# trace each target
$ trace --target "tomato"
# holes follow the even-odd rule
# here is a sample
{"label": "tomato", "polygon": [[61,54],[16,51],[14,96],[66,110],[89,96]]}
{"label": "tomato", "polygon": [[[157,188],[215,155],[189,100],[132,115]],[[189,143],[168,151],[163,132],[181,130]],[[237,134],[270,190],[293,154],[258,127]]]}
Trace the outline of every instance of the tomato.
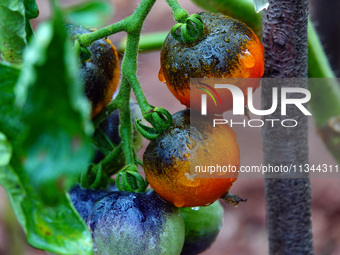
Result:
{"label": "tomato", "polygon": [[[80,75],[84,83],[85,94],[91,103],[92,107],[92,118],[102,111],[111,100],[114,92],[116,90],[119,79],[119,65],[118,54],[115,47],[110,40],[106,38],[94,42],[88,49],[92,54],[91,58],[82,63],[81,62]],[[73,38],[78,34],[88,33],[93,31],[80,26],[68,25],[68,30]]]}
{"label": "tomato", "polygon": [[[184,105],[194,110],[201,111],[201,95],[206,93],[204,89],[209,91],[216,98],[215,102],[210,96],[207,101],[207,108],[216,113],[221,113],[232,109],[233,103],[232,93],[229,90],[218,88],[214,90],[214,84],[206,84],[209,85],[196,84],[193,88],[189,78],[261,78],[264,72],[264,48],[255,33],[247,26],[241,22],[230,17],[217,13],[210,13],[200,12],[199,14],[202,18],[204,26],[204,31],[202,36],[195,42],[186,44],[178,41],[169,33],[163,45],[161,52],[161,67],[159,73],[159,80],[165,83],[174,96]],[[227,82],[239,87],[246,97],[248,87],[252,87],[254,90],[260,86],[260,79],[237,79],[237,80]]]}
{"label": "tomato", "polygon": [[198,254],[209,248],[215,240],[220,231],[222,227],[223,215],[224,211],[219,201],[215,201],[212,205],[208,206],[195,207],[179,208],[185,224],[185,240],[181,255],[193,255]]}
{"label": "tomato", "polygon": [[184,223],[178,209],[160,198],[152,189],[148,191],[141,193],[124,192],[124,191],[113,192],[99,200],[93,208],[89,216],[88,225],[92,233],[94,243],[96,247],[96,254],[101,255],[107,255],[112,254],[119,255],[123,254],[130,255],[134,254],[145,255],[178,255],[181,251],[184,241]]}
{"label": "tomato", "polygon": [[88,220],[88,216],[93,207],[94,203],[103,197],[109,194],[109,192],[116,191],[118,191],[118,188],[114,185],[110,185],[108,189],[104,190],[104,189],[99,190],[82,188],[78,185],[77,185],[71,189],[69,193],[70,194],[71,202],[85,222]]}
{"label": "tomato", "polygon": [[[235,180],[236,180],[240,161],[240,152],[234,131],[228,125],[219,125],[213,127],[211,118],[207,116],[202,116],[195,122],[190,116],[190,110],[184,110],[173,115],[173,121],[172,125],[155,139],[151,141],[147,147],[143,156],[144,169],[147,179],[151,186],[162,198],[178,207],[190,207],[206,205],[214,202],[229,190]],[[196,173],[191,171],[191,169],[196,171],[197,167],[206,166],[217,165],[221,166],[229,166],[236,171],[234,172],[229,171],[216,173],[213,176],[208,173],[202,173],[199,168]]]}

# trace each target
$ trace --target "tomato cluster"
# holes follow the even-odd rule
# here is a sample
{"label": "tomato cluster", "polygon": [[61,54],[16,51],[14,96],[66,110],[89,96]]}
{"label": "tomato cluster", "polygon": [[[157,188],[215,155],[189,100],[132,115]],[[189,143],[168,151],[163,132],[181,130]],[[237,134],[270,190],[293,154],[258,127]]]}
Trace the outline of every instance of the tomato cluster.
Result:
{"label": "tomato cluster", "polygon": [[137,193],[121,191],[112,183],[108,189],[102,190],[86,189],[76,186],[70,191],[70,195],[72,203],[91,231],[95,246],[95,254],[101,255],[120,254],[128,255],[132,254],[151,255],[176,255],[180,254],[185,255],[198,254],[211,246],[222,227],[223,209],[218,201],[207,207],[196,207],[178,208],[162,199],[152,189],[145,192]]}
{"label": "tomato cluster", "polygon": [[[197,254],[208,248],[214,241],[222,225],[223,209],[217,200],[226,194],[237,178],[240,161],[240,152],[235,133],[227,124],[214,127],[212,121],[215,115],[202,116],[195,114],[201,110],[200,100],[203,90],[193,90],[195,84],[189,79],[194,78],[260,78],[264,71],[263,47],[254,32],[244,24],[224,15],[200,12],[198,18],[204,26],[203,34],[195,41],[186,42],[176,39],[170,32],[164,43],[161,53],[161,67],[158,78],[164,82],[173,94],[187,109],[172,115],[172,124],[155,139],[151,140],[143,155],[143,165],[146,177],[152,189],[145,192],[136,193],[121,191],[114,185],[105,190],[84,189],[78,186],[71,190],[70,194],[73,204],[92,232],[97,254]],[[85,86],[85,92],[93,106],[92,117],[98,114],[111,99],[118,82],[118,59],[114,46],[106,39],[97,42],[90,47],[91,58],[82,63],[81,72]],[[118,112],[114,112],[99,126],[114,143],[121,143],[118,131],[119,121]],[[232,108],[233,103],[231,92],[218,90],[223,105],[218,106],[208,99],[208,108],[215,107],[213,113],[220,114]],[[195,165],[209,166],[217,163],[222,166],[231,166],[237,170],[233,172],[222,172],[209,176],[193,171]],[[246,93],[247,87],[258,88],[260,82],[240,82],[236,80],[234,84]],[[71,27],[72,36],[89,31],[78,27]],[[102,155],[97,155],[97,161],[102,160]]]}
{"label": "tomato cluster", "polygon": [[[240,160],[239,150],[235,133],[226,125],[213,127],[213,114],[208,115],[210,117],[199,116],[198,120],[194,120],[195,113],[201,111],[201,94],[206,92],[195,88],[190,78],[232,78],[236,82],[232,84],[237,86],[246,93],[247,87],[252,87],[256,89],[259,85],[259,79],[234,79],[238,78],[260,78],[264,71],[264,49],[258,38],[250,28],[238,21],[222,14],[198,12],[204,25],[204,32],[198,40],[190,43],[184,43],[177,40],[170,32],[165,41],[161,53],[161,68],[159,74],[160,80],[165,82],[169,89],[180,102],[190,109],[173,115],[173,122],[169,129],[148,145],[144,154],[144,167],[147,178],[152,188],[163,198],[179,207],[196,206],[203,206],[214,202],[229,190],[237,175],[223,174],[214,178],[202,178],[201,174],[194,171],[192,166],[201,165],[205,166],[220,165],[238,169]],[[220,96],[221,105],[214,109],[213,113],[222,113],[232,108],[233,104],[231,92],[224,89],[217,92]],[[208,103],[208,108],[213,108],[213,103],[211,99]]]}

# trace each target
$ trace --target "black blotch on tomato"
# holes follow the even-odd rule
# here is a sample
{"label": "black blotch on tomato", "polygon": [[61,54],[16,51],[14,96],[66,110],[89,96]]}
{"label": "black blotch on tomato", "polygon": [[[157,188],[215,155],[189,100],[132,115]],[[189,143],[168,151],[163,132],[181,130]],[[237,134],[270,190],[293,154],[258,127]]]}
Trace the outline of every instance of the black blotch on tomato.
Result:
{"label": "black blotch on tomato", "polygon": [[[101,39],[94,42],[88,49],[91,53],[91,58],[81,63],[80,72],[80,76],[83,80],[85,87],[85,93],[88,99],[89,99],[93,106],[95,106],[103,102],[106,98],[108,87],[114,78],[115,72],[119,65],[117,56],[114,51],[113,47],[106,39]],[[82,26],[70,24],[66,26],[73,40],[75,40],[76,35],[92,32],[95,30],[88,29]]]}
{"label": "black blotch on tomato", "polygon": [[69,193],[70,195],[71,201],[81,217],[82,217],[85,222],[88,220],[88,217],[91,210],[95,202],[107,195],[111,192],[113,191],[117,191],[118,189],[115,185],[111,185],[108,190],[99,190],[82,188],[80,185],[77,185],[71,189]]}
{"label": "black blotch on tomato", "polygon": [[[195,150],[195,146],[197,145],[196,141],[208,140],[212,131],[208,128],[212,125],[212,120],[210,116],[197,116],[188,109],[175,113],[172,117],[172,123],[170,127],[161,134],[154,140],[151,140],[146,149],[143,157],[145,164],[151,167],[154,172],[160,175],[168,171],[169,167],[180,161],[188,161],[191,152]],[[161,158],[161,161],[153,161],[152,158]]]}

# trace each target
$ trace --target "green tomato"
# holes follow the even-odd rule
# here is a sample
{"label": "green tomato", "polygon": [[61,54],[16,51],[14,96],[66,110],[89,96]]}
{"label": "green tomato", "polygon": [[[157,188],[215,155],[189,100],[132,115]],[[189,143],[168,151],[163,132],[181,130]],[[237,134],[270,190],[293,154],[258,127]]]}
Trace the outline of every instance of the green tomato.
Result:
{"label": "green tomato", "polygon": [[209,248],[216,238],[222,226],[222,222],[223,218],[224,210],[218,200],[209,206],[193,207],[180,208],[180,211],[184,220],[185,226],[185,240],[181,255],[191,255],[198,254]]}

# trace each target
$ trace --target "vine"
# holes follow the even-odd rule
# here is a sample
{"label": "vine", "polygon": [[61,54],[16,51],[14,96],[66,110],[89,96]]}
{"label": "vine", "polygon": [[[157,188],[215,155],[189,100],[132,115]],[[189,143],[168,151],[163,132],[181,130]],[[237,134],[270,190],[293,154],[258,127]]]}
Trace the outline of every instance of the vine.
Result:
{"label": "vine", "polygon": [[[127,34],[126,47],[121,67],[121,73],[122,75],[120,89],[117,97],[112,100],[103,111],[96,116],[93,121],[95,128],[107,117],[116,110],[119,110],[120,116],[120,122],[119,133],[121,137],[121,145],[115,148],[110,145],[112,151],[108,153],[107,146],[107,140],[104,133],[97,133],[94,138],[96,146],[103,151],[107,153],[106,158],[98,164],[90,166],[90,170],[86,170],[88,174],[81,183],[87,187],[98,188],[105,182],[97,181],[103,178],[108,179],[108,173],[113,174],[118,172],[116,180],[119,188],[125,190],[138,192],[145,190],[147,184],[138,173],[137,161],[139,162],[131,141],[132,133],[131,116],[129,100],[132,89],[142,112],[143,118],[149,122],[152,127],[141,124],[141,120],[136,120],[136,125],[139,132],[146,138],[150,140],[155,138],[171,125],[172,121],[171,115],[166,109],[159,107],[154,107],[149,104],[141,88],[137,75],[137,67],[139,44],[142,29],[145,19],[156,1],[157,0],[143,0],[133,14],[116,23],[97,30],[93,32],[78,35],[75,45],[78,54],[82,54],[87,52],[87,48],[95,41],[116,33],[125,31]],[[173,33],[181,26],[181,31],[176,34],[178,40],[188,43],[198,39],[203,34],[203,26],[201,18],[195,14],[189,16],[188,12],[180,6],[176,0],[166,0],[169,6],[175,21],[180,22],[174,26]],[[125,158],[125,167],[121,170],[109,171],[112,166],[112,158],[120,154],[122,151]]]}

